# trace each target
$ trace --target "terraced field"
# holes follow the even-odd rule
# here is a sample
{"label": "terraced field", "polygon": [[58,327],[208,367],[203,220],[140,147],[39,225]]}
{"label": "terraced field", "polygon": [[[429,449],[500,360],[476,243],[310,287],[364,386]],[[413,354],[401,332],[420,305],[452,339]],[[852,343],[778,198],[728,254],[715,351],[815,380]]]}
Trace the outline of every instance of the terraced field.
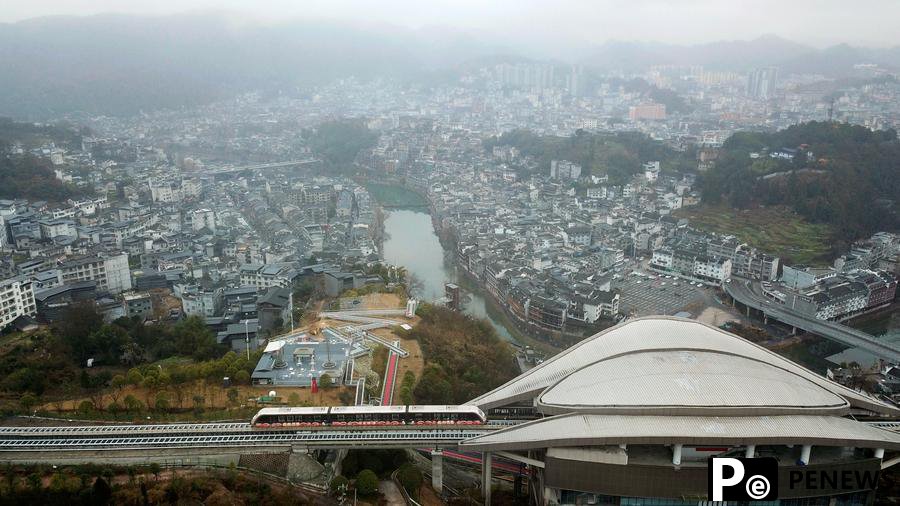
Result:
{"label": "terraced field", "polygon": [[782,207],[775,207],[745,210],[738,210],[722,207],[683,208],[675,212],[677,216],[689,219],[692,226],[708,231],[734,235],[752,246],[782,258],[785,262],[815,265],[830,264],[832,231],[828,225],[809,223],[789,209]]}

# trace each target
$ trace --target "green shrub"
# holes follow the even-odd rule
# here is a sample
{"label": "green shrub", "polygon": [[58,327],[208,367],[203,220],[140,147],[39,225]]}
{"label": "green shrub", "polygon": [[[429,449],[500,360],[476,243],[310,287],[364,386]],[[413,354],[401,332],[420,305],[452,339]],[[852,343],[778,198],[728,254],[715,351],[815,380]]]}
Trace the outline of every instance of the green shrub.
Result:
{"label": "green shrub", "polygon": [[413,498],[418,498],[418,492],[423,482],[423,476],[420,470],[411,464],[408,463],[401,466],[397,474],[397,478],[400,483]]}
{"label": "green shrub", "polygon": [[329,490],[332,495],[336,496],[341,495],[346,492],[349,488],[350,481],[346,477],[338,475],[332,479],[329,485]]}
{"label": "green shrub", "polygon": [[372,470],[364,469],[357,475],[356,482],[356,489],[359,494],[363,496],[370,496],[376,494],[378,491],[378,485],[379,481],[377,475]]}

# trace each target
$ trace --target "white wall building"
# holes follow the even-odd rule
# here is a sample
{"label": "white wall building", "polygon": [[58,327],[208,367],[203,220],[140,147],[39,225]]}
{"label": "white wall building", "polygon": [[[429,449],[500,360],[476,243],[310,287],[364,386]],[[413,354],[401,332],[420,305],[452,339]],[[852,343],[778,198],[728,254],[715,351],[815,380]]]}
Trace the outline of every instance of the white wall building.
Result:
{"label": "white wall building", "polygon": [[59,266],[64,284],[66,284],[89,280],[96,280],[98,290],[106,290],[114,294],[130,291],[132,287],[131,274],[127,254],[121,254],[105,258],[93,257],[86,257],[65,262]]}
{"label": "white wall building", "polygon": [[20,277],[11,278],[0,281],[0,329],[4,328],[21,316],[27,315],[32,316],[36,316],[36,305],[33,291],[32,282],[20,276]]}

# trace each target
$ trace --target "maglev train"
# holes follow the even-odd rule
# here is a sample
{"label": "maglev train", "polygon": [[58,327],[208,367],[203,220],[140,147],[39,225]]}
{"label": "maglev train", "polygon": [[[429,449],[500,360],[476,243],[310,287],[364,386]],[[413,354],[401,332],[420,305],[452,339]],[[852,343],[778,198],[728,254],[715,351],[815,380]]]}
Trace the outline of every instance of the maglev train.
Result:
{"label": "maglev train", "polygon": [[283,407],[263,408],[251,419],[251,425],[256,428],[276,428],[365,426],[444,425],[481,425],[487,421],[484,414],[477,406],[411,405],[409,406],[355,406],[333,407]]}

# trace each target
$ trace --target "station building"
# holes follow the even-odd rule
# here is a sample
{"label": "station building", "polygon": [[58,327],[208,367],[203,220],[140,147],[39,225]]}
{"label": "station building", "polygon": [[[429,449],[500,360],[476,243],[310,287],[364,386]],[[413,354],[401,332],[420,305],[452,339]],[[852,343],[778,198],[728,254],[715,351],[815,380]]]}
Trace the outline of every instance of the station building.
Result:
{"label": "station building", "polygon": [[352,367],[351,345],[339,335],[330,329],[324,329],[320,340],[313,339],[308,335],[302,333],[287,339],[276,340],[269,342],[251,376],[252,384],[259,385],[303,387],[310,387],[314,379],[319,383],[323,375],[327,374],[336,384],[342,384]]}
{"label": "station building", "polygon": [[[708,457],[774,457],[778,463],[778,500],[767,504],[836,506],[872,504],[876,493],[874,481],[864,479],[900,461],[900,435],[895,431],[900,409],[831,381],[747,340],[700,322],[673,317],[652,317],[630,320],[587,339],[503,385],[471,401],[493,418],[532,416],[536,419],[463,441],[460,449],[484,453],[484,482],[490,483],[491,462],[496,456],[527,464],[531,499],[538,504],[645,505],[702,505],[708,502]],[[822,476],[839,478],[836,487],[822,481]],[[485,487],[486,501],[490,500],[489,487]],[[811,483],[805,476],[819,479]]]}

